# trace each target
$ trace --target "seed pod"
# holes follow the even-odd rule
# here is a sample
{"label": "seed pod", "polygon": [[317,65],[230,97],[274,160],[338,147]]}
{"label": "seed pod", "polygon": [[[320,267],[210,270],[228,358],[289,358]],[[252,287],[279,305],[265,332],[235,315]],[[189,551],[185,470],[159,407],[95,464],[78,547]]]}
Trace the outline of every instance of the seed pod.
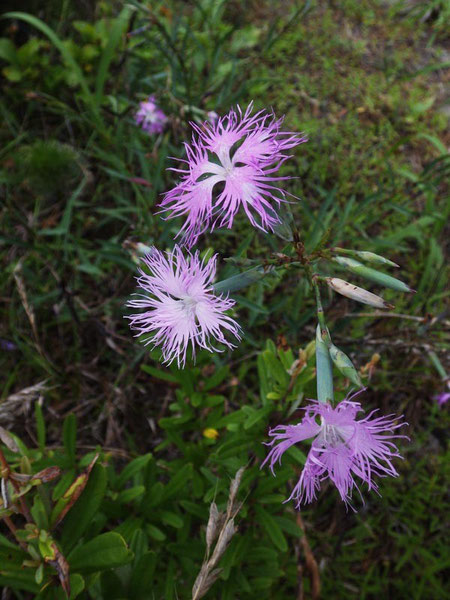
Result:
{"label": "seed pod", "polygon": [[368,279],[388,288],[403,292],[413,292],[413,290],[405,283],[391,276],[371,268],[365,266],[361,263],[353,259],[344,257],[335,257],[333,260],[340,265],[352,272]]}
{"label": "seed pod", "polygon": [[333,344],[331,343],[329,347],[329,353],[331,358],[333,362],[337,368],[343,375],[351,380],[355,384],[360,387],[364,387],[358,372],[350,359],[347,355]]}
{"label": "seed pod", "polygon": [[383,298],[355,285],[338,278],[326,278],[326,282],[333,290],[342,295],[364,304],[377,308],[393,309],[394,305],[387,303]]}
{"label": "seed pod", "polygon": [[323,339],[320,325],[317,325],[316,334],[316,369],[317,391],[317,397],[320,402],[332,402],[334,398],[333,389],[332,368],[329,351],[327,345]]}
{"label": "seed pod", "polygon": [[377,264],[384,264],[398,268],[400,266],[392,261],[391,261],[380,255],[371,252],[365,251],[361,251],[351,250],[340,248],[333,248],[337,253],[346,255],[355,256],[370,263]]}

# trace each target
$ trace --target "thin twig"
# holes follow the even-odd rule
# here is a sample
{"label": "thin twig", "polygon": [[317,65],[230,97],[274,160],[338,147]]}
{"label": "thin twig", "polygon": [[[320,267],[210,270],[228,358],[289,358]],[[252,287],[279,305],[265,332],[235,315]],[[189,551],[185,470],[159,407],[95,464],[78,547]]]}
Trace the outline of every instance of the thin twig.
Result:
{"label": "thin twig", "polygon": [[17,529],[11,519],[7,516],[6,515],[3,519],[3,520],[7,526],[22,549],[26,551],[28,553],[27,545],[17,537]]}
{"label": "thin twig", "polygon": [[298,510],[296,519],[298,525],[302,531],[303,534],[300,540],[305,556],[306,567],[310,575],[311,585],[311,596],[312,600],[319,600],[320,596],[320,576],[317,562],[311,550],[306,534],[305,526],[300,513]]}
{"label": "thin twig", "polygon": [[[349,313],[344,316],[347,317],[371,317],[375,318],[379,317],[400,318],[414,321],[423,323],[429,321],[431,325],[437,320],[437,316],[430,319],[428,316],[421,317],[410,315],[405,314],[379,311],[374,312]],[[444,326],[450,326],[450,321],[443,321]]]}

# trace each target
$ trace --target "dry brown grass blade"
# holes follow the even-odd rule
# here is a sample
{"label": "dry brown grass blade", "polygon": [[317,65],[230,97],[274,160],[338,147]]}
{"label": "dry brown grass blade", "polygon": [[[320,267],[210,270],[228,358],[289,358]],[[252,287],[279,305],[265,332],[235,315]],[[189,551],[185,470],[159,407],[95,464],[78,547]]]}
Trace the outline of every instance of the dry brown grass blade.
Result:
{"label": "dry brown grass blade", "polygon": [[22,415],[29,410],[31,403],[37,401],[42,395],[42,394],[50,389],[47,385],[48,380],[44,380],[23,389],[8,396],[0,405],[0,422],[9,424],[13,422],[18,415]]}
{"label": "dry brown grass blade", "polygon": [[210,547],[212,543],[216,538],[219,532],[222,522],[224,515],[218,511],[217,506],[215,502],[211,502],[210,509],[209,518],[206,531],[207,552],[209,556]]}
{"label": "dry brown grass blade", "polygon": [[0,441],[10,450],[15,453],[19,453],[19,449],[15,441],[12,436],[11,436],[7,430],[0,426]]}
{"label": "dry brown grass blade", "polygon": [[234,509],[234,503],[237,492],[239,488],[242,477],[246,467],[241,467],[237,472],[235,476],[230,485],[229,499],[227,505],[227,518],[230,517]]}
{"label": "dry brown grass blade", "polygon": [[21,301],[26,313],[31,326],[36,345],[41,352],[39,338],[36,325],[36,321],[34,311],[32,307],[29,303],[26,289],[24,281],[22,277],[22,260],[19,260],[17,264],[14,269],[13,273],[14,277]]}

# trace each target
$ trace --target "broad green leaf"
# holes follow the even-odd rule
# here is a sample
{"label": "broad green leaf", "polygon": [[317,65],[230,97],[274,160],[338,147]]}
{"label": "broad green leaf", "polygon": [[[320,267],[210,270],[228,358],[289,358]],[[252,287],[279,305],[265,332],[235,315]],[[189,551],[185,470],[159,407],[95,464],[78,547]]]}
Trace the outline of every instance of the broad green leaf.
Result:
{"label": "broad green leaf", "polygon": [[77,547],[71,552],[67,558],[72,571],[79,571],[82,573],[88,573],[116,567],[129,563],[133,558],[133,554],[128,548],[123,537],[113,531],[102,534],[82,545]]}

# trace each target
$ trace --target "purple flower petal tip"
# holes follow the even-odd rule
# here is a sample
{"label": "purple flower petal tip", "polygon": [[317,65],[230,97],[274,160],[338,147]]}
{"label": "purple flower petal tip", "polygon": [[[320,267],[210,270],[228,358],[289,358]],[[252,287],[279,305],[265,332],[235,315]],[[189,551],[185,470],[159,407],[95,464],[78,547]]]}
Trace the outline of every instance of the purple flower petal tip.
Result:
{"label": "purple flower petal tip", "polygon": [[448,401],[450,398],[450,393],[448,392],[444,392],[435,396],[434,397],[434,398],[440,407],[444,406]]}

